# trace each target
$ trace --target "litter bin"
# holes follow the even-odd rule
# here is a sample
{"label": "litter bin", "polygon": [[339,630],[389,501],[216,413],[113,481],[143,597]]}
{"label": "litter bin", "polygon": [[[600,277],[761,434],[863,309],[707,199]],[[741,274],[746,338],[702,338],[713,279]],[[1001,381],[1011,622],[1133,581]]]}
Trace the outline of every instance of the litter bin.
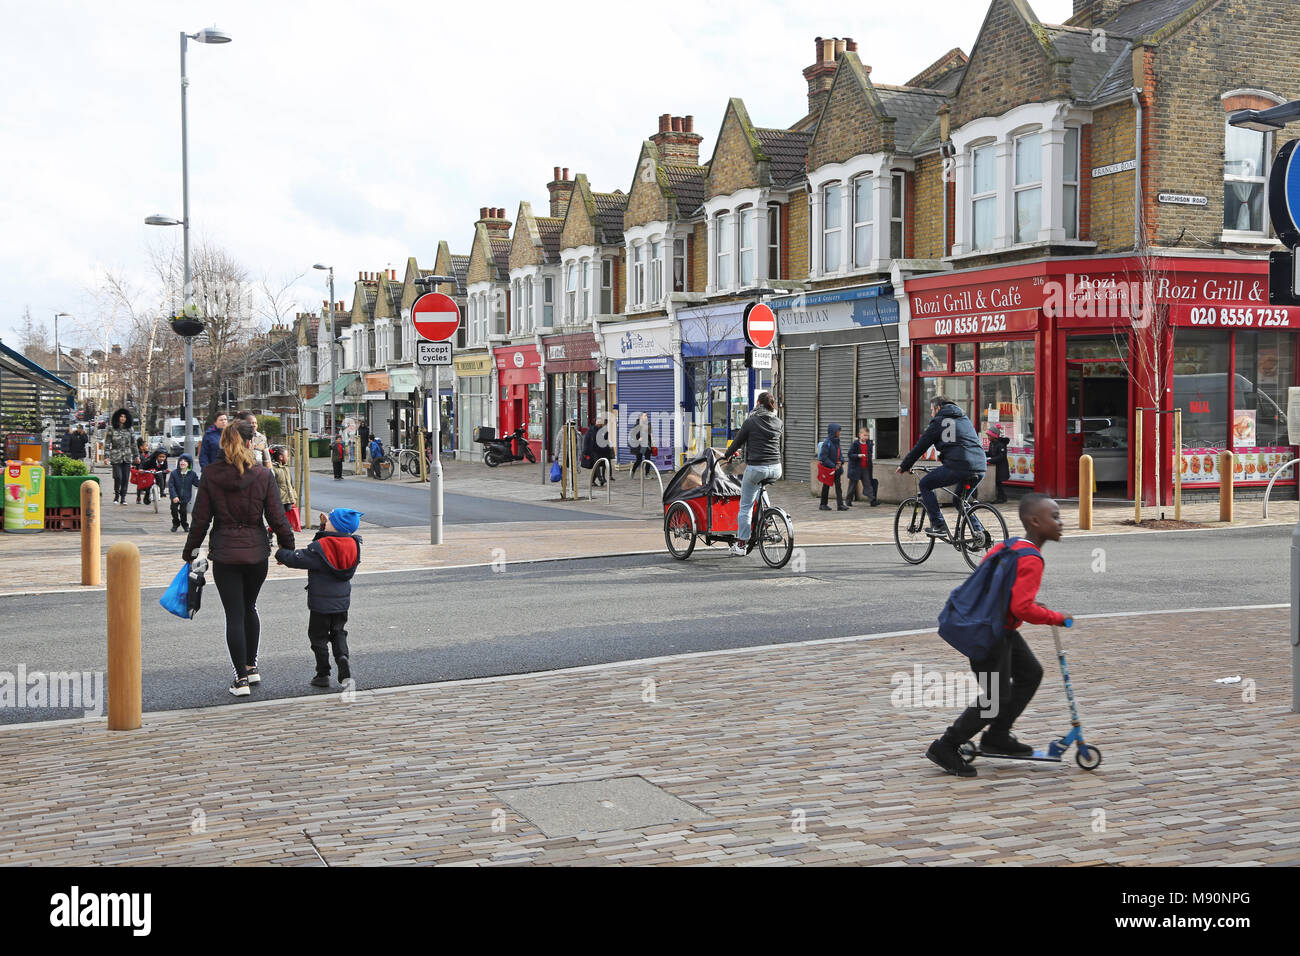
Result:
{"label": "litter bin", "polygon": [[313,458],[320,458],[329,457],[329,440],[325,438],[310,439],[309,446],[309,455]]}
{"label": "litter bin", "polygon": [[38,463],[29,461],[7,461],[4,475],[4,531],[10,533],[26,533],[43,532],[45,528],[45,468]]}

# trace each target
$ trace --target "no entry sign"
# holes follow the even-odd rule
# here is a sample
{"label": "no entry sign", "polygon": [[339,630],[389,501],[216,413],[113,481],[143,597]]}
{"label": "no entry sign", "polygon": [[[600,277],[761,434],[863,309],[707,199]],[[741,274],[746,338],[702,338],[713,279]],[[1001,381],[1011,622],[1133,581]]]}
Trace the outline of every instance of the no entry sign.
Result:
{"label": "no entry sign", "polygon": [[772,309],[766,304],[759,302],[752,302],[746,308],[743,315],[743,332],[746,339],[753,347],[760,349],[766,349],[770,347],[775,337],[776,331],[776,318]]}
{"label": "no entry sign", "polygon": [[435,292],[423,295],[412,305],[412,319],[415,329],[421,337],[429,341],[438,342],[447,341],[455,336],[460,322],[460,311],[453,299],[444,294]]}

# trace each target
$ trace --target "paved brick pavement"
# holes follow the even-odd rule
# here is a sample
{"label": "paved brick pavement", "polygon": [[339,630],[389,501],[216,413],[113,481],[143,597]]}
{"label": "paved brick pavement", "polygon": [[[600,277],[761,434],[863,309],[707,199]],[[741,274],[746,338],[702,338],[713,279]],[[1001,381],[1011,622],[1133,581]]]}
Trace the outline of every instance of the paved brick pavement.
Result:
{"label": "paved brick pavement", "polygon": [[[892,707],[893,674],[956,667],[959,659],[931,633],[705,654],[527,676],[357,693],[355,699],[303,698],[147,715],[142,731],[110,734],[101,721],[0,727],[0,762],[11,769],[0,814],[0,864],[320,864],[306,833],[329,864],[434,863],[465,865],[911,863],[1061,864],[1300,864],[1300,792],[1295,785],[1294,748],[1300,717],[1289,712],[1287,609],[1086,619],[1067,638],[1086,737],[1104,749],[1104,764],[1092,774],[1068,765],[983,761],[973,781],[944,776],[920,756],[954,711]],[[709,815],[707,820],[549,839],[496,795],[520,787],[639,776]],[[1043,742],[1067,728],[1065,700],[1046,631],[1030,629],[1048,677],[1017,728],[1024,739]],[[1238,674],[1254,682],[1255,702],[1242,701],[1251,684],[1217,685],[1214,678]]]}

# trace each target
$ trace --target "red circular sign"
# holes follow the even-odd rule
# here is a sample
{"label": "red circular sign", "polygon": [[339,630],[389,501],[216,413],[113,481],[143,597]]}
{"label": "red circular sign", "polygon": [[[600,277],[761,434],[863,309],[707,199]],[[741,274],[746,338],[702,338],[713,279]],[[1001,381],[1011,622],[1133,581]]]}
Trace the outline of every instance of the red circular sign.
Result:
{"label": "red circular sign", "polygon": [[746,340],[756,348],[765,349],[771,346],[776,334],[776,318],[772,309],[766,304],[759,302],[753,302],[746,307],[743,318],[743,330]]}
{"label": "red circular sign", "polygon": [[454,337],[460,324],[460,311],[453,299],[444,294],[435,292],[422,295],[412,306],[412,320],[416,330],[423,339],[436,342],[447,341]]}

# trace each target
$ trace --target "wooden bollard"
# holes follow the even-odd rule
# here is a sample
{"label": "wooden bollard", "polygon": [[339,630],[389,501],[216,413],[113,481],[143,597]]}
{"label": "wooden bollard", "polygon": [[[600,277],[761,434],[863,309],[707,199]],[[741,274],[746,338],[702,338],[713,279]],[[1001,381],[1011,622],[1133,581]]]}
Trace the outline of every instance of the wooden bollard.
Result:
{"label": "wooden bollard", "polygon": [[1233,477],[1234,457],[1232,452],[1224,451],[1219,455],[1220,483],[1220,520],[1229,523],[1233,522]]}
{"label": "wooden bollard", "polygon": [[80,487],[81,529],[81,586],[97,586],[101,585],[100,530],[100,488],[98,482],[93,480],[85,480]]}
{"label": "wooden bollard", "polygon": [[107,558],[108,728],[112,730],[133,730],[141,727],[142,699],[140,556],[137,546],[129,542],[119,542],[109,549]]}
{"label": "wooden bollard", "polygon": [[359,475],[363,474],[362,445],[361,438],[358,436],[356,440],[355,467],[355,474]]}
{"label": "wooden bollard", "polygon": [[1094,463],[1091,455],[1081,455],[1079,462],[1079,530],[1092,530],[1093,518],[1093,487]]}
{"label": "wooden bollard", "polygon": [[424,434],[424,429],[418,429],[417,440],[417,450],[419,470],[419,478],[421,482],[425,482],[429,480],[428,469],[428,463],[426,459],[426,444]]}

